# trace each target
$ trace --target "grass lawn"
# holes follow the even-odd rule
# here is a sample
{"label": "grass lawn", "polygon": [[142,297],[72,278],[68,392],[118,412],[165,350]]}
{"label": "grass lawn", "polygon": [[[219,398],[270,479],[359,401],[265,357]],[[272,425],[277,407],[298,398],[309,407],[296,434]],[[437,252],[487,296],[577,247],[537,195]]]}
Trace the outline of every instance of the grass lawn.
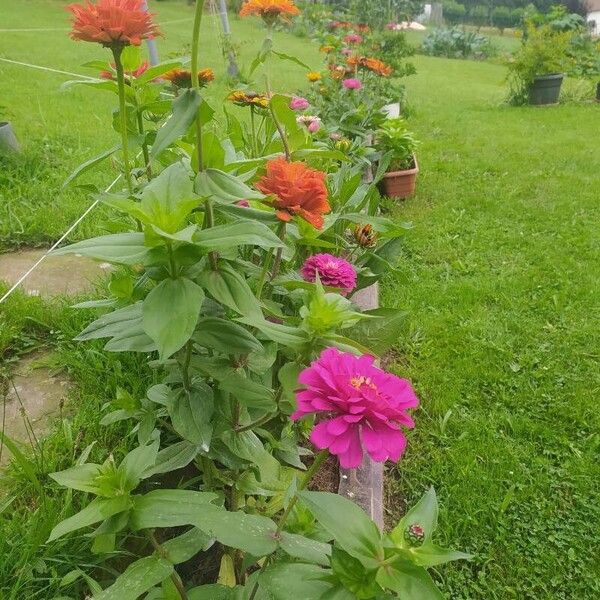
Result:
{"label": "grass lawn", "polygon": [[[597,140],[600,112],[598,105],[569,105],[541,109],[504,107],[504,69],[496,64],[415,57],[418,74],[408,81],[412,123],[421,140],[418,196],[392,209],[397,218],[414,222],[402,255],[402,275],[383,284],[383,304],[404,307],[410,312],[409,326],[394,355],[396,372],[413,379],[423,402],[405,460],[388,472],[387,505],[391,521],[429,485],[435,485],[442,505],[440,542],[475,553],[475,561],[440,568],[438,580],[452,600],[590,600],[600,597],[599,555],[598,432],[600,265]],[[101,130],[114,100],[88,90],[57,91],[64,77],[0,63],[0,97],[27,148],[21,163],[0,170],[0,245],[37,244],[53,239],[88,202],[80,192],[60,193],[61,178],[80,161],[113,143],[113,136]],[[78,385],[73,393],[73,422],[66,421],[47,441],[42,474],[65,467],[87,444],[99,440],[91,458],[101,460],[99,448],[123,449],[122,430],[98,426],[100,408],[122,385],[134,394],[149,376],[132,357],[99,354],[97,345],[69,342],[88,317],[68,309],[65,303],[44,304],[40,299],[17,296],[0,312],[0,357],[40,343],[56,349],[57,364],[65,365]],[[43,496],[36,492],[36,483],[15,470],[9,473],[8,496],[0,499],[0,597],[48,600],[72,591],[59,588],[59,579],[72,569],[99,561],[88,551],[89,539],[75,536],[58,545],[42,546],[49,528],[71,510],[71,499],[40,474]],[[94,45],[70,42],[63,32],[1,34],[0,56],[80,72],[79,64],[103,55]],[[10,1],[11,9],[2,27],[64,27],[63,5],[51,0]],[[235,20],[233,24],[245,61],[255,51],[263,35],[255,23]],[[161,54],[181,50],[191,27],[191,21],[164,25]],[[317,50],[310,42],[281,34],[279,42],[286,51],[318,66]],[[213,25],[205,20],[207,65],[224,71]],[[163,2],[153,5],[161,21],[186,18],[191,10],[182,3]],[[302,69],[286,65],[276,83],[281,90],[302,86]],[[210,88],[216,104],[227,92],[223,79]],[[79,236],[99,227],[99,214]]]}

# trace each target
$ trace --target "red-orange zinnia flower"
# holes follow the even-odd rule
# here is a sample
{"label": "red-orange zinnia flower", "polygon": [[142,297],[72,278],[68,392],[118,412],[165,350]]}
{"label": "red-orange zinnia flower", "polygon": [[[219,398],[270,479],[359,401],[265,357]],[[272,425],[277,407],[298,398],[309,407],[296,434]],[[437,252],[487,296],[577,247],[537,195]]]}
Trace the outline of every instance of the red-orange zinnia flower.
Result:
{"label": "red-orange zinnia flower", "polygon": [[272,205],[277,209],[276,214],[282,220],[288,223],[295,214],[301,217],[318,229],[322,228],[324,221],[323,215],[331,211],[327,196],[327,189],[325,185],[325,173],[308,168],[303,162],[289,162],[282,158],[278,158],[268,162],[266,175],[260,179],[256,186],[262,193],[275,195]]}
{"label": "red-orange zinnia flower", "polygon": [[66,7],[73,13],[71,39],[100,43],[105,46],[112,47],[121,47],[131,45],[140,45],[143,39],[148,39],[161,34],[158,28],[152,21],[152,15],[144,10],[142,0],[99,0],[95,5],[88,1],[86,4],[71,4]]}
{"label": "red-orange zinnia flower", "polygon": [[[192,76],[191,71],[177,68],[169,71],[162,76],[163,79],[168,81],[178,88],[192,88]],[[205,68],[198,72],[198,78],[200,87],[204,87],[210,82],[214,80],[214,74],[213,70],[209,68]]]}
{"label": "red-orange zinnia flower", "polygon": [[360,57],[352,56],[347,59],[348,65],[356,67],[357,66],[361,66],[382,76],[390,76],[393,72],[393,68],[377,58]]}
{"label": "red-orange zinnia flower", "polygon": [[261,16],[266,21],[272,23],[280,16],[286,17],[300,14],[298,7],[294,4],[293,0],[246,0],[239,13],[243,17],[253,15]]}

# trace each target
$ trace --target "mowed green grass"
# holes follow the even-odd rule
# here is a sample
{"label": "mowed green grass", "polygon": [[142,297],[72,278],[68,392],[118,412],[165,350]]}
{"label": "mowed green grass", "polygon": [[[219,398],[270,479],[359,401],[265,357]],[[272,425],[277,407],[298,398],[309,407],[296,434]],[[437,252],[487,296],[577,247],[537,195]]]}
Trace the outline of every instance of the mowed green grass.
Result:
{"label": "mowed green grass", "polygon": [[[600,249],[598,233],[600,175],[597,158],[598,105],[564,106],[540,109],[503,106],[505,69],[494,64],[416,56],[417,75],[407,82],[412,124],[423,142],[418,153],[421,170],[416,197],[393,208],[396,218],[413,221],[401,259],[402,274],[384,281],[382,303],[409,310],[408,330],[392,356],[394,371],[413,380],[422,402],[404,461],[387,472],[387,507],[391,523],[430,485],[436,486],[441,504],[439,542],[475,553],[475,561],[442,567],[436,577],[451,600],[591,600],[600,596],[597,541],[599,537],[598,396]],[[0,171],[0,231],[6,246],[48,242],[87,204],[84,194],[59,192],[62,177],[79,162],[114,142],[113,133],[103,130],[113,104],[112,97],[87,90],[57,91],[63,77],[0,64],[0,96],[26,145],[26,163]],[[98,346],[68,342],[87,318],[61,304],[49,306],[37,298],[16,297],[4,310],[13,335],[0,335],[0,350],[13,352],[41,343],[54,348],[75,379],[73,432],[63,425],[48,439],[43,472],[65,467],[84,446],[99,437],[92,459],[103,460],[100,447],[122,452],[122,430],[97,426],[101,405],[115,395],[117,384],[137,394],[148,375],[139,362],[120,355],[100,356]],[[46,476],[40,476],[47,495],[41,502],[32,483],[16,472],[17,486],[8,487],[17,497],[0,515],[0,589],[10,598],[52,598],[63,594],[78,595],[86,586],[59,589],[59,579],[73,567],[96,563],[85,537],[56,546],[41,545],[64,503],[64,496]],[[82,72],[77,65],[104,55],[92,44],[75,44],[56,31],[50,41],[34,49],[25,34],[0,35],[0,56]],[[6,27],[63,27],[63,6],[54,1],[31,0],[23,4],[12,0]],[[246,60],[253,55],[264,33],[255,22],[232,20]],[[192,21],[164,26],[161,54],[183,50]],[[315,66],[319,60],[314,44],[281,34],[279,47]],[[153,3],[161,21],[184,18],[191,13],[183,2]],[[223,64],[209,19],[205,23],[207,64],[223,72]],[[303,70],[286,64],[276,79],[280,90],[302,86]],[[24,226],[18,237],[6,224],[6,197]],[[209,90],[217,106],[227,89],[222,78]],[[95,231],[101,222],[99,215],[79,235]],[[97,178],[108,183],[113,172],[107,167]]]}
{"label": "mowed green grass", "polygon": [[[75,189],[61,190],[62,183],[76,166],[115,144],[119,137],[108,125],[117,102],[111,93],[79,86],[62,91],[61,85],[74,77],[12,64],[0,61],[0,120],[11,120],[24,148],[24,156],[11,161],[0,159],[0,251],[23,245],[45,245],[55,240],[83,211],[89,202],[85,194]],[[92,60],[110,60],[110,51],[96,44],[72,41],[68,36],[69,16],[64,3],[54,0],[6,0],[9,11],[3,11],[0,26],[0,57],[92,77],[98,74],[80,66]],[[194,9],[183,0],[174,0],[167,2],[150,1],[150,10],[154,12],[164,34],[157,42],[161,60],[189,54]],[[220,43],[221,27],[219,18],[207,11],[202,22],[200,64],[214,69],[217,79],[204,91],[208,99],[222,116],[223,101],[229,91]],[[239,47],[239,65],[246,70],[260,48],[265,31],[258,19],[242,20],[232,14],[231,24],[235,42]],[[305,69],[289,62],[279,64],[273,83],[275,91],[294,91],[305,83]],[[309,66],[319,67],[321,58],[317,47],[309,41],[275,33],[275,44],[285,38],[285,48],[290,54],[302,56]],[[91,235],[106,218],[106,213],[99,209],[70,238],[75,239]],[[108,163],[100,175],[85,180],[107,185],[116,175]],[[49,31],[5,31],[23,29],[49,29]]]}
{"label": "mowed green grass", "polygon": [[450,598],[564,600],[600,597],[600,578],[597,541],[599,535],[598,452],[599,439],[600,255],[600,177],[597,140],[592,132],[600,129],[600,111],[597,105],[539,108],[502,106],[504,69],[491,64],[416,57],[418,74],[407,83],[413,111],[410,121],[422,142],[419,152],[420,172],[417,197],[399,205],[393,214],[415,225],[407,236],[400,278],[387,278],[382,303],[406,308],[411,315],[408,336],[397,347],[396,369],[413,380],[423,401],[406,459],[388,473],[388,506],[391,521],[404,510],[399,500],[414,500],[427,485],[435,485],[443,505],[442,529],[445,542],[476,554],[475,561],[444,569],[441,576]]}

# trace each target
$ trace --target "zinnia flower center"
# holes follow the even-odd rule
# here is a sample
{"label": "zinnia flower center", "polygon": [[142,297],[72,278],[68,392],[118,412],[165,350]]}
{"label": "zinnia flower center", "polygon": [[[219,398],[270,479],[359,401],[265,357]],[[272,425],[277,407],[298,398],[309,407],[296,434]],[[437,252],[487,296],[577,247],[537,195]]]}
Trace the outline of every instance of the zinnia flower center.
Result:
{"label": "zinnia flower center", "polygon": [[377,391],[377,387],[372,381],[370,377],[360,376],[355,376],[350,380],[350,384],[359,391],[362,386],[366,386],[372,389]]}

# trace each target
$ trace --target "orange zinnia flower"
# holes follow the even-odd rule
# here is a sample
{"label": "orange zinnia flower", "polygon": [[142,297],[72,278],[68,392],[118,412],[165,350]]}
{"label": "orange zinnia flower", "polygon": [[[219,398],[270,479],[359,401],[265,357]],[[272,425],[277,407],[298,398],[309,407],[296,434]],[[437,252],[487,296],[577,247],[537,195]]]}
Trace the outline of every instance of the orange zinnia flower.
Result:
{"label": "orange zinnia flower", "polygon": [[253,15],[261,16],[268,24],[273,24],[279,16],[286,17],[295,16],[301,13],[298,7],[294,4],[293,0],[246,0],[239,13],[243,17]]}
{"label": "orange zinnia flower", "polygon": [[161,34],[158,28],[152,21],[152,15],[143,10],[142,0],[100,0],[95,4],[89,3],[68,5],[67,9],[73,13],[71,39],[100,43],[105,46],[117,48],[132,45],[140,45],[143,39],[148,39]]}
{"label": "orange zinnia flower", "polygon": [[256,186],[262,193],[275,195],[272,205],[276,208],[276,215],[283,221],[288,222],[296,215],[301,217],[318,229],[322,228],[324,221],[323,215],[331,211],[327,196],[327,189],[325,185],[326,173],[308,168],[303,162],[289,162],[282,158],[278,158],[268,162],[266,175],[260,179]]}
{"label": "orange zinnia flower", "polygon": [[[162,76],[162,78],[172,83],[177,88],[192,88],[192,75],[190,71],[176,68],[169,71]],[[199,71],[198,74],[199,83],[202,88],[210,82],[214,80],[214,73],[212,69],[207,68]]]}

